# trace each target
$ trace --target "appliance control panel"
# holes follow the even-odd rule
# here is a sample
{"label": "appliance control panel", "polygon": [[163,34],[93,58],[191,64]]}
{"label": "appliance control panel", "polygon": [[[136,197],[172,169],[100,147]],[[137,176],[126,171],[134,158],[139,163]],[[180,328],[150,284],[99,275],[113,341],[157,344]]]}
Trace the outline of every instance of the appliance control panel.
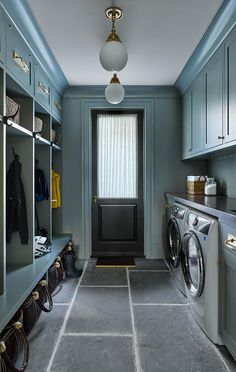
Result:
{"label": "appliance control panel", "polygon": [[192,229],[199,232],[203,233],[204,235],[208,235],[209,230],[211,223],[211,221],[196,214],[191,212],[188,214],[187,221],[187,225]]}
{"label": "appliance control panel", "polygon": [[174,204],[171,209],[171,212],[172,214],[175,218],[183,220],[186,212],[186,210],[187,209],[183,208],[177,204]]}

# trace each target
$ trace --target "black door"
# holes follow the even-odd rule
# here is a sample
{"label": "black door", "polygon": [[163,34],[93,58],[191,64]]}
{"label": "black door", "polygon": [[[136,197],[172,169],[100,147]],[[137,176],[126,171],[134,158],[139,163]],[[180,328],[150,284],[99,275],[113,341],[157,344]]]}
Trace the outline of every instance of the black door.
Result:
{"label": "black door", "polygon": [[131,256],[135,257],[144,255],[143,239],[143,113],[141,110],[117,111],[92,111],[92,191],[93,195],[92,206],[92,256]]}
{"label": "black door", "polygon": [[181,238],[178,223],[176,219],[172,217],[169,221],[168,226],[168,232],[169,252],[169,260],[171,264],[174,268],[178,267],[180,262],[181,242]]}

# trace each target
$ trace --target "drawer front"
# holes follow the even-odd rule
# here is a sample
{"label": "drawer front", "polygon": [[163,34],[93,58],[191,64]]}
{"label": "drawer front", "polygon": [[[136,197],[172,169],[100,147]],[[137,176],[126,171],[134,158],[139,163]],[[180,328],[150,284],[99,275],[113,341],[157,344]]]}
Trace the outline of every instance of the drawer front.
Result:
{"label": "drawer front", "polygon": [[7,43],[6,64],[8,69],[25,89],[31,93],[33,93],[32,74],[32,57],[31,52],[27,45],[20,35],[16,29],[12,24],[8,22],[7,29]]}
{"label": "drawer front", "polygon": [[5,61],[5,45],[4,41],[5,39],[4,37],[5,33],[4,22],[3,11],[0,7],[0,60],[3,64]]}
{"label": "drawer front", "polygon": [[43,104],[46,108],[50,110],[51,108],[51,89],[49,79],[48,79],[46,74],[40,66],[36,63],[35,68],[35,96],[41,104]]}
{"label": "drawer front", "polygon": [[62,121],[62,97],[54,90],[53,89],[52,98],[52,114],[60,121]]}

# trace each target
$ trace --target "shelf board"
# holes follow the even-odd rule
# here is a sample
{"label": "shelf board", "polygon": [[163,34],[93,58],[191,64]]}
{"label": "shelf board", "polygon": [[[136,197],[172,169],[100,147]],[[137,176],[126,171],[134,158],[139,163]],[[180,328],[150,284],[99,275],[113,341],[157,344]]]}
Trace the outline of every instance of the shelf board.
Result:
{"label": "shelf board", "polygon": [[35,259],[34,263],[26,266],[24,265],[10,265],[7,267],[6,286],[6,292],[0,296],[0,333],[20,307],[29,294],[30,294],[42,277],[55,260],[58,255],[72,237],[72,234],[62,234],[54,237],[52,241],[52,247],[51,252],[39,258]]}
{"label": "shelf board", "polygon": [[61,151],[61,147],[56,144],[52,143],[52,149],[54,150]]}
{"label": "shelf board", "polygon": [[45,145],[50,146],[51,144],[52,143],[48,140],[44,138],[39,135],[36,134],[35,137],[35,143],[39,145]]}
{"label": "shelf board", "polygon": [[17,124],[10,119],[7,119],[7,133],[8,135],[21,136],[25,136],[32,137],[33,135],[33,133],[29,130],[25,128],[18,124]]}

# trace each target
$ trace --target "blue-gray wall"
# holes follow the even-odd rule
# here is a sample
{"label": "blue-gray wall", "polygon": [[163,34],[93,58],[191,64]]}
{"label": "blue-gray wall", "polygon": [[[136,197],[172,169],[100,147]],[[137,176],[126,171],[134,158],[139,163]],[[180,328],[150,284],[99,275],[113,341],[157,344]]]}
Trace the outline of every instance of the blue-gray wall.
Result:
{"label": "blue-gray wall", "polygon": [[208,174],[216,178],[218,185],[218,194],[236,198],[236,154],[232,155],[224,156],[214,158],[209,161],[208,170]]}
{"label": "blue-gray wall", "polygon": [[91,129],[90,110],[97,108],[143,108],[145,112],[144,147],[144,161],[145,169],[144,173],[145,231],[145,253],[147,258],[164,258],[165,238],[165,206],[164,192],[185,192],[185,179],[188,174],[206,174],[207,166],[206,161],[199,160],[182,162],[180,158],[181,150],[181,103],[178,92],[174,88],[168,87],[126,87],[126,98],[122,104],[115,107],[108,104],[104,98],[104,87],[75,87],[68,89],[64,97],[63,153],[63,190],[64,194],[62,212],[63,210],[63,232],[72,231],[74,235],[74,243],[80,247],[80,257],[89,257],[91,253],[91,188]]}

